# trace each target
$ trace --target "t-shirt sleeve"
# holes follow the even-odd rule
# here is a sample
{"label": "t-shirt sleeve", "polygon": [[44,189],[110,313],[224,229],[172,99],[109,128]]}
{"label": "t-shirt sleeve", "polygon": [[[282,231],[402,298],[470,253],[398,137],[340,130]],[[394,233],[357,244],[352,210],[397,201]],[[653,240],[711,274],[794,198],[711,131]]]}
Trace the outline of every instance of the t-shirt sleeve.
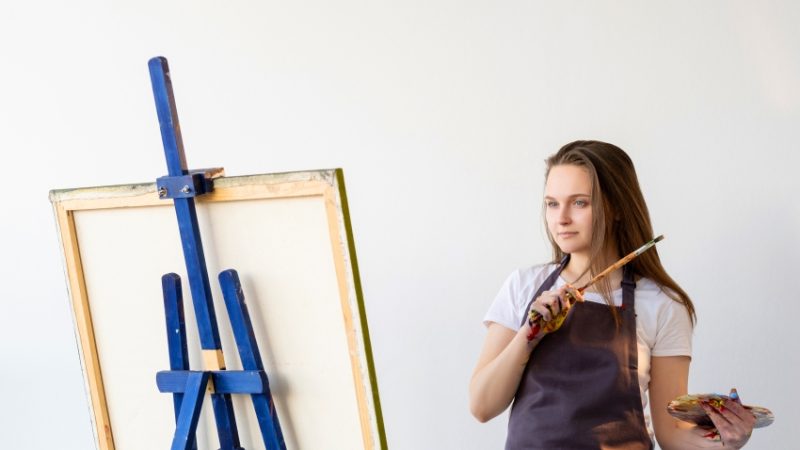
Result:
{"label": "t-shirt sleeve", "polygon": [[658,313],[656,340],[655,344],[652,349],[651,356],[691,356],[692,348],[692,339],[693,325],[688,311],[682,304],[669,298]]}
{"label": "t-shirt sleeve", "polygon": [[491,322],[497,323],[515,331],[519,329],[521,321],[521,311],[525,306],[520,304],[521,277],[518,269],[510,274],[501,287],[483,320],[484,325],[488,327]]}

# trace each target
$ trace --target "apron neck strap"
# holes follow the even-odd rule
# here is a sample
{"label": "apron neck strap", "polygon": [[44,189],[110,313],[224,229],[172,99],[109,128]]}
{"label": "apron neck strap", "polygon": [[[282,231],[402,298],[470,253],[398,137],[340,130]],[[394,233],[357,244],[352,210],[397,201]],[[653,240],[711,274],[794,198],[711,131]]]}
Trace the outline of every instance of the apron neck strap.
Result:
{"label": "apron neck strap", "polygon": [[634,293],[636,286],[636,284],[634,280],[633,271],[631,267],[626,264],[623,268],[623,279],[621,283],[622,288],[623,292],[623,308],[634,308]]}

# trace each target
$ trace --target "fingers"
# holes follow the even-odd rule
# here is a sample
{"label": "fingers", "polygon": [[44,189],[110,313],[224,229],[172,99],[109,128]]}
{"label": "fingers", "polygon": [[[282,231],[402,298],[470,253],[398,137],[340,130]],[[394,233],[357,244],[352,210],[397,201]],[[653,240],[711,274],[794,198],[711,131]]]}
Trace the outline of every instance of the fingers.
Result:
{"label": "fingers", "polygon": [[704,402],[702,406],[718,430],[722,441],[727,445],[736,448],[740,447],[746,443],[750,436],[755,422],[755,416],[742,405],[737,393],[733,389],[732,393],[736,393],[736,396],[721,403],[716,403]]}
{"label": "fingers", "polygon": [[736,389],[732,388],[729,396],[731,401],[726,401],[724,406],[726,406],[728,411],[732,412],[745,426],[749,426],[751,431],[756,421],[755,415],[744,406],[743,405]]}
{"label": "fingers", "polygon": [[570,305],[574,303],[575,302],[584,301],[583,294],[580,290],[577,289],[570,285],[566,285],[566,292],[567,290],[569,296],[573,297],[574,299],[570,304]]}
{"label": "fingers", "polygon": [[553,309],[553,305],[551,304],[545,304],[544,306],[548,313],[548,318],[545,320],[550,320],[558,314],[558,312],[554,312]]}
{"label": "fingers", "polygon": [[558,295],[559,311],[563,312],[568,311],[573,305],[573,301],[568,300],[568,296],[571,295],[574,290],[571,286],[565,285],[558,290],[559,296]]}
{"label": "fingers", "polygon": [[723,405],[717,406],[706,403],[702,405],[712,420],[718,428],[723,426],[742,427],[751,427],[755,422],[755,416],[740,404],[734,401],[726,401]]}
{"label": "fingers", "polygon": [[538,337],[542,338],[545,334],[553,332],[559,329],[563,323],[566,317],[566,312],[570,309],[571,305],[566,299],[567,288],[563,287],[555,291],[545,291],[535,300],[531,306],[528,317],[528,322],[530,327],[530,331],[527,335],[528,341],[533,341]]}
{"label": "fingers", "polygon": [[540,314],[544,321],[550,321],[563,310],[568,309],[568,303],[563,298],[565,292],[563,288],[556,291],[545,291],[535,300],[531,307],[534,310]]}

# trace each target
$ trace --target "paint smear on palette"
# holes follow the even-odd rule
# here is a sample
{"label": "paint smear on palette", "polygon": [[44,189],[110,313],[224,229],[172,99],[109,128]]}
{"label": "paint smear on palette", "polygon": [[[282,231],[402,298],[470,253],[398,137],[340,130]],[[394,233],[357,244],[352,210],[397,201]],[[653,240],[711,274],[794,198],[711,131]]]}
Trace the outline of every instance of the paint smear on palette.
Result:
{"label": "paint smear on palette", "polygon": [[[729,396],[717,394],[691,394],[676,398],[669,403],[666,410],[675,418],[688,422],[693,423],[705,428],[713,428],[713,423],[702,407],[702,403],[706,402],[717,409],[721,407],[727,402],[735,402]],[[757,406],[742,405],[748,410],[753,413],[756,419],[755,428],[760,428],[770,425],[774,420],[774,415],[769,409]]]}

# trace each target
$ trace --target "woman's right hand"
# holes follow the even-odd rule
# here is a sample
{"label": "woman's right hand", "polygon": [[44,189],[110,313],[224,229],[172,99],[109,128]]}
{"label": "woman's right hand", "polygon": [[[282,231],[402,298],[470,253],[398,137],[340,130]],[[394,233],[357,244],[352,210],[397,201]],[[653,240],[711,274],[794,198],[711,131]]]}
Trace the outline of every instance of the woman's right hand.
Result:
{"label": "woman's right hand", "polygon": [[[565,285],[557,290],[543,292],[532,304],[529,311],[529,317],[531,317],[531,311],[537,313],[541,316],[544,323],[539,326],[535,323],[530,325],[531,329],[528,336],[529,340],[540,339],[545,335],[560,328],[566,314],[573,305],[567,299],[567,294],[575,296],[578,301],[582,300],[582,296],[578,290],[569,285]],[[553,320],[558,318],[562,320]]]}

